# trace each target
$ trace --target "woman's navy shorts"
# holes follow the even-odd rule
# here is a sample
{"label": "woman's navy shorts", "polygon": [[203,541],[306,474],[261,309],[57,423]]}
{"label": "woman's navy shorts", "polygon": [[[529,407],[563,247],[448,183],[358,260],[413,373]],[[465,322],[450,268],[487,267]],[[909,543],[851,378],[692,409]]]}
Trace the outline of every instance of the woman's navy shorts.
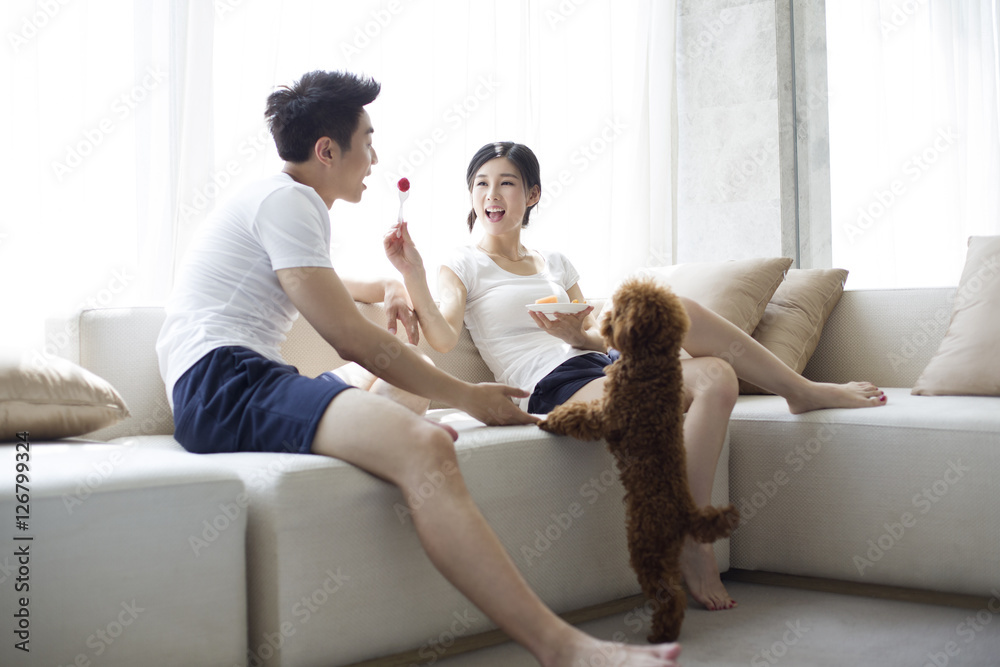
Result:
{"label": "woman's navy shorts", "polygon": [[576,356],[562,363],[537,383],[529,399],[527,411],[532,414],[547,414],[557,406],[565,402],[584,386],[594,380],[605,376],[604,369],[620,357],[620,353],[612,348],[607,355],[597,352]]}
{"label": "woman's navy shorts", "polygon": [[314,379],[301,375],[295,367],[273,361],[245,347],[229,346],[216,349],[204,356],[179,379],[173,390],[175,439],[191,453],[250,452],[276,452],[309,453],[318,424],[329,403],[337,394],[351,386],[332,373],[325,373]]}

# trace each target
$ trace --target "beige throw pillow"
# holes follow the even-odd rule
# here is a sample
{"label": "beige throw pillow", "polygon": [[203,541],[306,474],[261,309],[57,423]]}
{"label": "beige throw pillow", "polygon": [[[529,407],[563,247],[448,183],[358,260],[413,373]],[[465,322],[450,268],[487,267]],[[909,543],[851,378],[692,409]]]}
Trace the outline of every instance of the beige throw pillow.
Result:
{"label": "beige throw pillow", "polygon": [[918,379],[911,393],[918,395],[977,395],[1000,396],[1000,236],[985,237],[970,237],[966,262],[956,294],[951,321],[940,346]]}
{"label": "beige throw pillow", "polygon": [[781,283],[786,272],[793,262],[792,258],[756,258],[752,259],[715,262],[680,264],[674,266],[643,269],[642,274],[653,276],[671,287],[676,294],[690,298],[720,315],[748,333],[753,332],[764,313],[769,301]]}
{"label": "beige throw pillow", "polygon": [[112,425],[130,415],[122,398],[109,383],[87,370],[62,358],[45,359],[37,354],[34,360],[16,356],[0,357],[0,441],[16,440],[18,432],[28,431],[32,441],[70,437],[84,434]]}
{"label": "beige throw pillow", "polygon": [[[843,269],[790,269],[766,307],[764,314],[753,333],[753,337],[797,373],[802,372],[818,344],[826,321],[841,298],[848,271]],[[740,392],[746,394],[771,393],[744,381],[740,380]]]}

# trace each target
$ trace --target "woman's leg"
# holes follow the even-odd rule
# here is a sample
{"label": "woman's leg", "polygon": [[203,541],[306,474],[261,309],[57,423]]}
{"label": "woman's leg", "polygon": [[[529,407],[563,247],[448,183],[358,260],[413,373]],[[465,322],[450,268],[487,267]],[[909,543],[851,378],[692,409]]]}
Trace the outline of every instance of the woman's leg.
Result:
{"label": "woman's leg", "polygon": [[[572,627],[549,610],[531,590],[473,502],[459,470],[452,440],[445,432],[393,402],[367,392],[347,390],[333,399],[319,424],[311,452],[344,460],[398,486],[406,498],[422,498],[422,505],[410,509],[420,542],[439,571],[506,633],[532,653],[543,666],[571,667],[580,664],[613,664],[621,667],[672,666],[680,648],[675,645],[641,646],[621,645],[599,641]],[[417,490],[430,474],[444,481],[431,496],[417,494]]]}
{"label": "woman's leg", "polygon": [[[682,360],[685,391],[685,410],[684,435],[689,485],[695,503],[701,508],[710,505],[716,470],[728,427],[729,419],[738,395],[738,381],[733,368],[724,360],[714,357],[700,357]],[[722,610],[736,606],[722,583],[712,544],[699,544],[688,536],[681,554],[681,570],[691,596],[710,610]]]}
{"label": "woman's leg", "polygon": [[[400,389],[379,378],[375,374],[356,363],[350,362],[332,371],[330,371],[349,384],[372,393],[389,399],[407,408],[416,414],[421,415],[425,414],[429,407],[430,401],[424,397]],[[431,359],[414,345],[407,344],[411,349],[433,365]]]}
{"label": "woman's leg", "polygon": [[884,392],[868,382],[854,382],[843,384],[818,383],[807,380],[784,364],[781,360],[746,333],[714,312],[689,299],[681,297],[691,323],[683,344],[684,350],[693,357],[715,356],[729,361],[739,377],[786,399],[790,410],[794,414],[822,408],[843,408],[876,407],[885,404]]}

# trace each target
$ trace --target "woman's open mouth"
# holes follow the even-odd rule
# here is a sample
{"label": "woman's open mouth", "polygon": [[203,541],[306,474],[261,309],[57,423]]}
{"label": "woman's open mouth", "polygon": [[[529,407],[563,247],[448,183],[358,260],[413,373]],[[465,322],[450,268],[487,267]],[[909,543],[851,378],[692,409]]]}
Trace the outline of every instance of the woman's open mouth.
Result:
{"label": "woman's open mouth", "polygon": [[492,222],[497,222],[501,220],[505,214],[505,209],[498,207],[487,207],[485,211],[487,218]]}

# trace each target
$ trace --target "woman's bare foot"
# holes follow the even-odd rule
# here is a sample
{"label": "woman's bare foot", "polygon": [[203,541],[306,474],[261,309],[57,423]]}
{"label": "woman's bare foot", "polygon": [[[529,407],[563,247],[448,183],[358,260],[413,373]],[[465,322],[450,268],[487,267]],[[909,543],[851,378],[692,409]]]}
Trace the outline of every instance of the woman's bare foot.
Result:
{"label": "woman's bare foot", "polygon": [[787,398],[789,409],[793,414],[799,414],[813,410],[828,408],[850,408],[877,407],[885,405],[887,399],[884,393],[876,386],[867,382],[852,382],[841,384],[809,382],[807,387],[799,395]]}
{"label": "woman's bare foot", "polygon": [[734,608],[737,604],[729,595],[721,581],[712,545],[698,543],[688,537],[682,550],[680,560],[681,572],[691,597],[711,611]]}
{"label": "woman's bare foot", "polygon": [[681,651],[680,644],[637,645],[614,642],[602,641],[589,636],[573,628],[573,636],[567,641],[561,643],[551,660],[544,662],[545,667],[576,667],[580,665],[606,665],[610,667],[673,667],[678,664],[677,659]]}

